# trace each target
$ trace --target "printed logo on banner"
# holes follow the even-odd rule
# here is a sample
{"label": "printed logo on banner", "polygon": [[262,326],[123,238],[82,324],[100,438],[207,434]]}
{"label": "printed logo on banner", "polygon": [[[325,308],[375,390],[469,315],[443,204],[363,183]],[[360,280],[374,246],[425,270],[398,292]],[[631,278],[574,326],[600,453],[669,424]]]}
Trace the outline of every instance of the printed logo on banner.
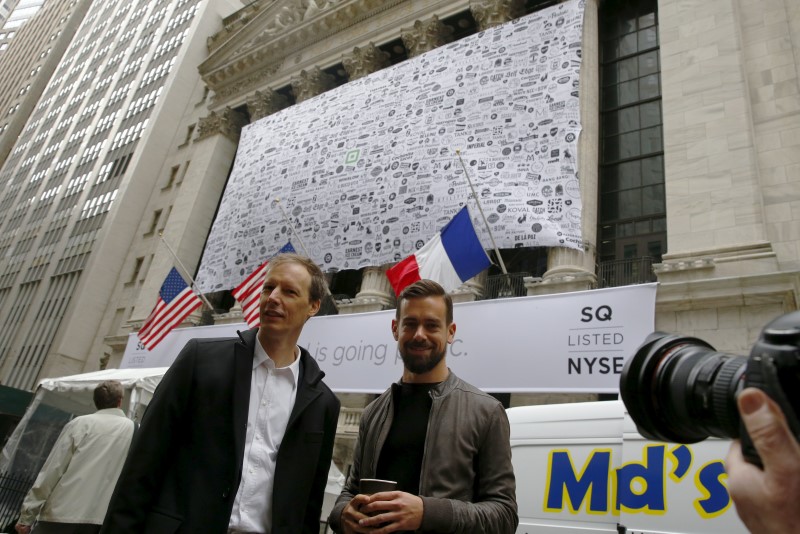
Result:
{"label": "printed logo on banner", "polygon": [[[199,289],[209,291],[233,287],[266,258],[263,251],[297,233],[316,262],[331,270],[392,263],[432,237],[447,222],[441,218],[456,211],[468,200],[469,188],[456,151],[460,150],[482,202],[503,217],[491,223],[498,247],[543,246],[581,247],[580,221],[581,205],[576,167],[577,141],[581,129],[578,108],[583,2],[571,0],[444,46],[334,89],[248,125],[242,132],[235,164],[210,233],[197,278]],[[491,242],[483,223],[475,226],[483,243]],[[279,197],[289,221],[270,202]],[[533,201],[540,203],[531,210],[522,210]]]}
{"label": "printed logo on banner", "polygon": [[624,326],[618,322],[614,322],[613,306],[605,303],[595,307],[591,306],[583,306],[579,312],[579,320],[582,326],[570,329],[567,341],[567,371],[568,375],[595,374],[620,374],[627,356],[622,349],[625,343]]}
{"label": "printed logo on banner", "polygon": [[347,151],[345,159],[345,164],[352,165],[359,161],[360,150],[358,149]]}

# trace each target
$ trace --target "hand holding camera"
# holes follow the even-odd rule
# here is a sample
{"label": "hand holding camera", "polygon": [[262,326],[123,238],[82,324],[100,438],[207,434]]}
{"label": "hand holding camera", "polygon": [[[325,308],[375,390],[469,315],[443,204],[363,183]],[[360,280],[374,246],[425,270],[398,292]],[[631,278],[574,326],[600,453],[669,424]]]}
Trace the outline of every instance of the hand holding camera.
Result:
{"label": "hand holding camera", "polygon": [[640,433],[650,439],[683,443],[694,443],[712,436],[742,439],[732,444],[726,463],[730,494],[744,523],[754,533],[800,532],[800,414],[800,310],[779,317],[764,327],[748,358],[719,353],[702,340],[656,332],[650,335],[623,367],[620,384],[621,396]]}
{"label": "hand holding camera", "polygon": [[729,475],[729,490],[740,518],[753,533],[777,534],[796,531],[800,526],[800,509],[797,505],[800,494],[800,445],[791,433],[780,407],[762,391],[755,388],[747,388],[740,393],[737,400],[742,420],[763,463],[763,470],[745,460],[738,440],[732,444],[726,460],[726,469]]}

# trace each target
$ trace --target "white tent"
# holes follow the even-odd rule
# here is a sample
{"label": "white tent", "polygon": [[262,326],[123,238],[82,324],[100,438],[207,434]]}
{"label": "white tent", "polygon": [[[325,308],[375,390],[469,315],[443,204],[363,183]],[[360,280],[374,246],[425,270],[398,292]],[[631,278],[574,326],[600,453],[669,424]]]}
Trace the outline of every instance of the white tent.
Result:
{"label": "white tent", "polygon": [[146,369],[113,369],[57,378],[49,378],[41,381],[27,410],[6,443],[0,455],[0,472],[35,473],[39,470],[64,424],[74,417],[94,412],[93,389],[104,380],[118,380],[125,390],[122,407],[130,418],[139,419],[167,368],[163,367]]}

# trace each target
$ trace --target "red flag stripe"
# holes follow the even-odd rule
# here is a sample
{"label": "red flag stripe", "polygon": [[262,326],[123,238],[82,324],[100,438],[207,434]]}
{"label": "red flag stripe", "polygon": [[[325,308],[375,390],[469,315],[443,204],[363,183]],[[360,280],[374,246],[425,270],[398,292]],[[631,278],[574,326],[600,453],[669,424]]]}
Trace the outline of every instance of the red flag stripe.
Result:
{"label": "red flag stripe", "polygon": [[154,347],[178,324],[187,316],[201,306],[202,302],[188,286],[174,299],[168,304],[159,298],[158,303],[145,324],[139,331],[138,335],[143,344],[150,350]]}
{"label": "red flag stripe", "polygon": [[157,317],[157,323],[146,333],[140,336],[140,338],[146,346],[150,345],[154,346],[159,342],[154,340],[160,340],[173,328],[178,324],[193,311],[198,308],[202,303],[197,300],[192,299],[184,300],[182,297],[181,300]]}
{"label": "red flag stripe", "polygon": [[145,338],[163,337],[171,329],[202,304],[200,300],[195,296],[191,289],[187,288],[173,300],[170,306],[164,308],[157,321],[150,330],[144,334]]}
{"label": "red flag stripe", "polygon": [[233,295],[239,302],[242,307],[243,316],[249,327],[255,327],[260,325],[260,312],[259,308],[261,291],[266,275],[268,261],[262,264],[255,270],[238,286],[232,291]]}
{"label": "red flag stripe", "polygon": [[250,293],[255,287],[260,291],[265,275],[268,262],[264,262],[255,270],[238,286],[232,291],[235,297],[238,300],[240,296],[244,296]]}

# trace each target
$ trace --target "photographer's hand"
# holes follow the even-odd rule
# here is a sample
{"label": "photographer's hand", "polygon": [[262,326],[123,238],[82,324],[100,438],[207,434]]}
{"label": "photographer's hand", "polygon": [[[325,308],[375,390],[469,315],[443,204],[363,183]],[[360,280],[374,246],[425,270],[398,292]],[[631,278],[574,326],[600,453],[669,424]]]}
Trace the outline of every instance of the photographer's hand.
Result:
{"label": "photographer's hand", "polygon": [[741,417],[764,465],[763,471],[756,466],[745,462],[738,439],[732,444],[725,462],[729,480],[729,490],[740,517],[753,534],[766,534],[794,532],[800,524],[800,470],[800,446],[790,431],[780,407],[762,391],[754,388],[746,388],[739,394],[737,401]]}

